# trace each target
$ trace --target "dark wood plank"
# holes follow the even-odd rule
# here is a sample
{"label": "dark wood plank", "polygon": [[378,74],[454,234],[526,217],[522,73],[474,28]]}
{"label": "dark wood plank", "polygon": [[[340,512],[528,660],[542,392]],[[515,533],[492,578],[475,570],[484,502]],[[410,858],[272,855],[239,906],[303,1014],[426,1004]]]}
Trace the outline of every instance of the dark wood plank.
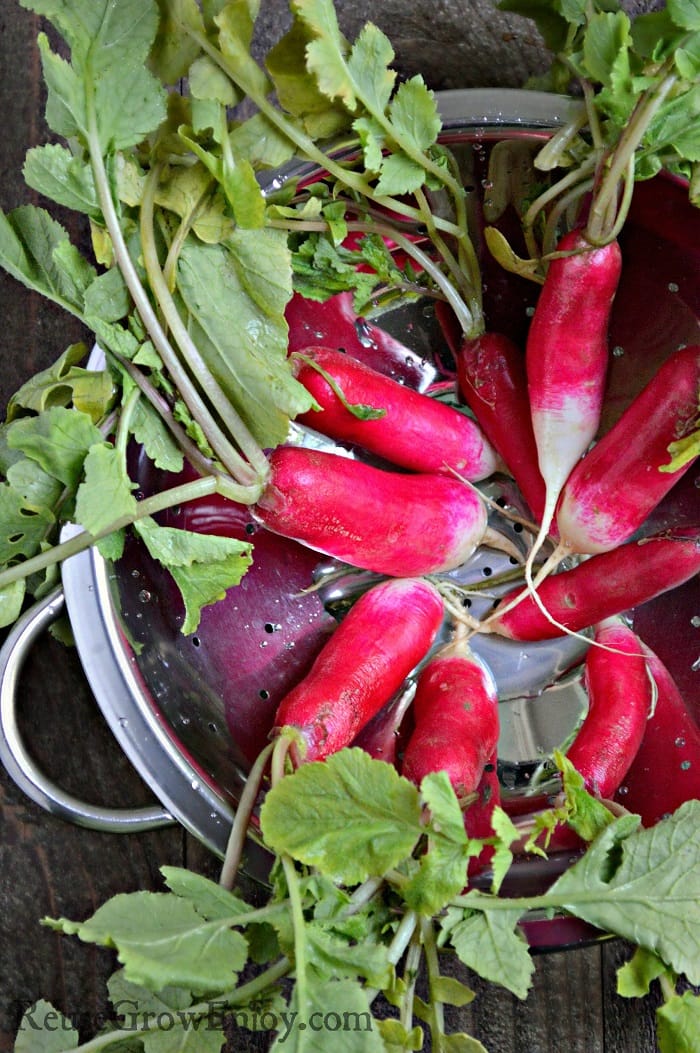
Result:
{"label": "dark wood plank", "polygon": [[[3,820],[0,835],[0,1050],[9,1050],[21,1006],[43,996],[53,1001],[90,1032],[106,1008],[104,981],[114,966],[113,956],[63,938],[38,925],[44,914],[86,917],[113,892],[159,887],[158,867],[164,863],[189,865],[215,878],[219,864],[195,840],[174,829],[127,837],[93,833],[67,825],[41,812],[0,772],[0,804]],[[584,1053],[652,1053],[654,999],[624,1004],[614,995],[614,970],[624,951],[622,944],[609,944],[537,958],[533,993],[524,1003],[471,977],[477,996],[473,1005],[451,1017],[454,1026],[473,1030],[492,1053]],[[421,70],[434,88],[501,84],[518,85],[545,62],[540,42],[525,22],[499,14],[484,0],[424,0],[411,4],[396,0],[378,5],[366,0],[342,0],[338,4],[343,29],[352,36],[366,16],[376,19],[396,43],[398,70],[407,75]],[[71,791],[105,804],[128,805],[150,801],[150,794],[112,740],[90,696],[76,655],[47,638],[36,647],[22,679],[23,727],[38,760]],[[41,21],[12,2],[0,9],[0,111],[4,116],[0,161],[0,206],[7,208],[36,198],[22,186],[20,171],[26,147],[43,140],[43,96],[35,37]],[[0,374],[0,405],[24,379],[54,360],[68,344],[84,336],[78,324],[0,273],[0,316],[3,326],[3,365]],[[265,0],[260,25],[260,45],[276,36],[287,20],[287,5],[280,0]],[[268,1036],[235,1032],[228,1048],[244,1053],[268,1048]],[[80,225],[68,217],[71,234],[80,236]]]}

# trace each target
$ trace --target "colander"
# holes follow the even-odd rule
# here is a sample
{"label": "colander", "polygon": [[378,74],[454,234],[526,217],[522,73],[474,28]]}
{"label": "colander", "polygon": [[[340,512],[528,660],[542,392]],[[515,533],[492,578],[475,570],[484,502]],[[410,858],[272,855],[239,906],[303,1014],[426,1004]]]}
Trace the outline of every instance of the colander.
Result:
{"label": "colander", "polygon": [[[10,633],[0,655],[0,756],[12,779],[41,807],[76,824],[121,832],[178,822],[215,853],[222,856],[248,767],[269,733],[277,701],[298,680],[354,597],[374,579],[262,530],[244,509],[232,529],[255,543],[255,563],[242,582],[215,606],[204,610],[198,632],[186,637],[180,631],[183,611],[171,578],[133,541],[118,564],[107,563],[92,549],[63,563],[61,586],[27,612]],[[609,427],[663,359],[681,343],[698,342],[700,332],[700,217],[688,204],[686,187],[664,176],[639,185],[622,243],[626,266],[611,325],[612,357],[603,427]],[[115,737],[159,802],[153,807],[121,811],[91,806],[65,793],[38,769],[19,733],[15,711],[21,667],[33,641],[66,606],[80,659],[96,700]],[[472,642],[494,672],[501,702],[500,774],[504,795],[527,795],[544,757],[568,737],[586,706],[580,666],[587,644],[571,637],[527,646],[483,635]],[[480,195],[489,145],[501,138],[541,139],[565,119],[572,101],[545,93],[498,89],[453,91],[439,94],[444,132]],[[632,623],[670,667],[689,705],[700,714],[700,591],[697,580],[629,614]],[[376,322],[395,337],[397,352],[390,369],[408,384],[451,397],[431,312],[425,305],[413,304],[385,314]],[[513,557],[482,548],[450,577],[474,588],[471,614],[483,615],[498,594],[488,582],[515,568]],[[485,293],[500,327],[522,337],[534,293],[524,280],[499,281],[494,274]],[[654,527],[698,520],[699,480],[691,470],[654,515]],[[165,514],[167,522],[191,529],[232,530],[230,510],[224,523],[216,499],[206,499]],[[569,856],[515,867],[508,884],[523,894],[569,864]],[[544,922],[547,931],[530,923],[530,942],[557,947],[591,935],[579,923]],[[511,482],[499,478],[483,488],[498,504],[522,510],[522,503]],[[246,861],[248,871],[264,880],[268,859],[252,838]],[[495,511],[493,521],[524,552],[527,535]],[[134,469],[144,492],[157,483],[153,470],[136,452]],[[276,187],[292,176],[310,176],[313,169],[297,163],[274,174],[267,186]],[[323,436],[294,426],[289,441],[333,448]],[[357,330],[369,360],[374,353],[371,326],[360,322]],[[314,331],[308,342],[323,343],[324,332]],[[351,449],[335,449],[340,455],[356,456]]]}

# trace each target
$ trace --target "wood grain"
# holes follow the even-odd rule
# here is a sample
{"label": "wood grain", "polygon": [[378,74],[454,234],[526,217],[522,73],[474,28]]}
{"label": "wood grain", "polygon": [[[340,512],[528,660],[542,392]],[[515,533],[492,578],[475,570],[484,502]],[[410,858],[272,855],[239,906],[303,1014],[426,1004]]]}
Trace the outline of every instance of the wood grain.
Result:
{"label": "wood grain", "polygon": [[[41,996],[49,999],[78,1021],[86,1038],[107,1009],[104,981],[114,967],[113,956],[58,936],[38,924],[43,915],[85,918],[107,897],[119,891],[159,888],[161,864],[188,865],[216,877],[218,863],[196,842],[176,828],[127,837],[87,832],[52,818],[24,798],[3,772],[0,776],[0,926],[0,1050],[10,1050],[21,1009]],[[627,1004],[615,996],[615,969],[627,950],[618,942],[576,951],[537,957],[533,991],[525,1003],[470,976],[478,997],[469,1008],[451,1014],[451,1023],[477,1035],[491,1053],[653,1053],[653,998]],[[420,0],[411,4],[394,0],[378,5],[365,0],[343,0],[338,6],[344,30],[351,36],[368,15],[376,19],[396,42],[397,66],[405,75],[421,70],[435,88],[519,83],[543,66],[543,52],[535,33],[522,21],[500,15],[483,0]],[[150,801],[150,794],[114,742],[91,697],[76,654],[47,638],[35,648],[21,681],[22,726],[35,755],[48,772],[74,793],[104,804],[131,805]],[[0,112],[4,116],[0,149],[0,205],[6,209],[36,198],[22,184],[21,167],[26,148],[45,139],[40,67],[34,42],[41,21],[12,2],[0,5]],[[0,404],[28,377],[54,360],[68,344],[85,336],[75,321],[0,273],[0,317],[2,321],[2,368],[0,372]],[[278,35],[288,19],[286,4],[264,1],[258,36],[259,48]],[[228,1049],[243,1053],[268,1049],[269,1036],[232,1032]],[[73,237],[83,236],[79,223],[66,216]]]}

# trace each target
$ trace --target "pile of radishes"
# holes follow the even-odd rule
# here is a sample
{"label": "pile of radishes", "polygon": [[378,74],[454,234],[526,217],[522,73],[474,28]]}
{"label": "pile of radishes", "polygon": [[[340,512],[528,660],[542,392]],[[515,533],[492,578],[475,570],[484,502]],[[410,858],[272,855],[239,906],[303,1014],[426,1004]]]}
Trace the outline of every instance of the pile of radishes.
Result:
{"label": "pile of radishes", "polygon": [[[592,793],[611,799],[643,751],[648,728],[682,739],[692,756],[683,796],[700,794],[700,735],[666,669],[618,615],[685,582],[700,570],[700,531],[694,526],[644,534],[644,523],[690,464],[669,472],[669,446],[696,428],[700,382],[700,346],[684,346],[671,355],[611,429],[597,442],[609,357],[608,324],[622,266],[618,241],[594,247],[580,228],[564,235],[539,292],[524,350],[496,331],[457,340],[447,320],[443,331],[452,347],[460,397],[470,414],[405,386],[335,346],[309,346],[292,353],[296,376],[314,396],[318,406],[298,421],[335,442],[353,447],[352,458],[292,445],[277,448],[270,456],[271,477],[254,514],[268,528],[351,565],[386,577],[358,598],[320,653],[309,674],[281,701],[273,730],[296,764],[322,759],[355,742],[372,751],[373,736],[384,736],[380,754],[417,783],[430,771],[445,770],[464,808],[468,831],[481,835],[499,795],[495,769],[499,731],[498,700],[493,675],[468,647],[468,636],[478,630],[526,642],[586,631],[590,644],[584,666],[589,708],[567,753]],[[480,624],[460,624],[441,596],[440,577],[464,563],[480,545],[508,546],[487,524],[488,504],[475,484],[500,471],[513,477],[533,518],[532,542],[523,570],[525,582],[506,594]],[[396,713],[390,705],[411,673],[415,681],[409,734],[399,757],[387,742],[395,743]],[[678,788],[663,778],[654,780],[644,821],[653,822],[677,803]],[[435,645],[446,623],[454,636],[447,645]],[[388,706],[385,725],[376,716]]]}

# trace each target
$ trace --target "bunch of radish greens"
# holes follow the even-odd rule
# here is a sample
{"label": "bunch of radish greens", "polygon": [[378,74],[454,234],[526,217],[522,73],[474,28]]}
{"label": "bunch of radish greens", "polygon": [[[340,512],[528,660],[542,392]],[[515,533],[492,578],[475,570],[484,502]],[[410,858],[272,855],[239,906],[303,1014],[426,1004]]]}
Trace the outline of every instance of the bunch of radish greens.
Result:
{"label": "bunch of radish greens", "polygon": [[[253,0],[73,0],[28,0],[22,5],[48,18],[67,45],[68,59],[40,35],[49,124],[58,141],[29,151],[23,173],[33,191],[87,218],[92,252],[88,261],[46,209],[25,205],[0,218],[0,264],[16,278],[75,314],[99,343],[103,359],[86,370],[84,345],[74,346],[11,397],[0,445],[0,614],[3,625],[52,586],[61,560],[90,545],[119,560],[129,529],[169,571],[183,594],[185,632],[195,631],[203,608],[237,585],[256,554],[250,542],[162,526],[157,513],[210,494],[249,507],[262,526],[381,578],[356,601],[306,678],[281,703],[272,741],[252,769],[218,885],[185,870],[164,869],[167,892],[117,895],[85,922],[51,921],[60,930],[116,949],[121,967],[108,984],[113,1005],[129,1000],[137,1026],[116,1023],[86,1042],[62,1020],[61,1049],[220,1050],[226,1015],[265,1009],[278,1021],[275,1049],[324,1049],[325,1036],[309,1025],[319,1012],[358,1023],[333,1033],[333,1048],[343,1053],[421,1049],[427,1027],[435,1051],[483,1050],[468,1034],[446,1034],[444,1006],[466,1006],[473,992],[442,971],[445,950],[482,976],[525,998],[534,967],[519,923],[532,911],[568,914],[638,945],[619,982],[621,994],[640,995],[660,981],[659,1045],[666,1052],[700,1044],[699,1000],[678,982],[700,983],[700,806],[695,799],[670,810],[659,786],[650,823],[609,803],[654,722],[683,731],[700,769],[700,738],[667,672],[617,614],[696,575],[700,561],[697,527],[633,540],[649,514],[698,453],[699,348],[679,348],[606,438],[595,444],[605,379],[608,317],[622,266],[618,242],[636,181],[666,168],[684,177],[696,198],[700,155],[700,6],[681,0],[633,21],[613,3],[516,5],[539,22],[554,55],[549,86],[578,92],[571,118],[539,152],[518,203],[522,236],[512,245],[494,225],[485,236],[495,260],[540,284],[525,355],[485,322],[479,262],[457,160],[440,136],[437,102],[419,75],[397,84],[390,41],[369,23],[352,45],[343,38],[330,0],[292,0],[292,27],[259,64],[250,54],[258,5]],[[523,640],[593,630],[585,672],[591,706],[568,756],[554,757],[561,793],[524,825],[499,805],[497,773],[498,702],[490,672],[470,653],[468,636],[481,630]],[[371,316],[396,300],[433,298],[469,414],[402,386],[333,347],[290,347],[301,307]],[[531,514],[532,542],[519,584],[481,624],[470,621],[447,577],[481,545],[508,548],[508,539],[489,525],[486,500],[474,484],[506,469],[512,473]],[[455,638],[426,661],[415,688],[415,729],[398,770],[350,743],[431,652],[447,613]],[[587,846],[580,859],[539,896],[499,895],[515,854]],[[273,860],[268,901],[251,903],[234,887],[247,828],[263,778],[268,787],[255,823]],[[394,469],[288,442],[293,421],[366,449]],[[16,1050],[56,1050],[56,1010],[39,1002],[20,1028]],[[138,498],[127,454],[135,442],[171,483]],[[294,157],[309,161],[311,176],[260,183]],[[397,1010],[389,1019],[373,1019],[372,1004],[379,991]],[[83,529],[61,542],[66,521]],[[643,473],[644,487],[619,489]],[[567,555],[579,564],[554,574]]]}

